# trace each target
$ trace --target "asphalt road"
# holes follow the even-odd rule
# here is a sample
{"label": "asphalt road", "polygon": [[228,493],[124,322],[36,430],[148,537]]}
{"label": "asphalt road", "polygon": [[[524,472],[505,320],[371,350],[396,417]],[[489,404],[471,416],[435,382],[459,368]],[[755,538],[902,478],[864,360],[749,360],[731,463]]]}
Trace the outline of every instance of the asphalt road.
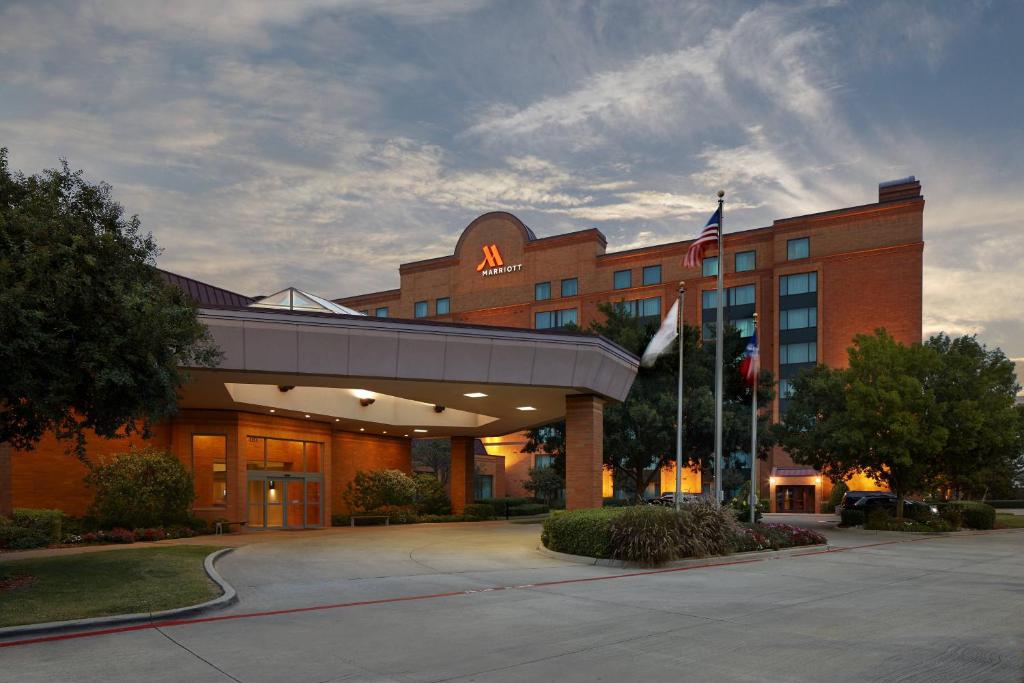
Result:
{"label": "asphalt road", "polygon": [[239,590],[241,604],[209,616],[234,618],[0,648],[0,681],[278,681],[608,681],[661,680],[738,681],[1024,681],[1024,532],[929,536],[836,530],[826,517],[786,518],[823,529],[840,551],[657,573],[564,563],[536,551],[539,526],[498,523],[334,530],[329,533],[287,535],[241,547],[218,564],[221,573]]}

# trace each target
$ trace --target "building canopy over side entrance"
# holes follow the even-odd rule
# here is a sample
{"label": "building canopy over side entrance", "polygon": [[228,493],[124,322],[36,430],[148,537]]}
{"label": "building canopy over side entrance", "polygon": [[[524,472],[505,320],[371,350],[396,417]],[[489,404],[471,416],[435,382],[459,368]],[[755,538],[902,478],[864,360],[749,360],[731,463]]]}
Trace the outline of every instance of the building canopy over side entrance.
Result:
{"label": "building canopy over side entrance", "polygon": [[569,509],[601,506],[603,403],[626,398],[639,366],[635,357],[602,337],[582,333],[554,332],[251,309],[201,309],[200,317],[224,354],[217,368],[192,368],[180,404],[182,408],[241,410],[327,423],[335,428],[370,434],[416,437],[452,436],[452,499],[457,508],[472,500],[473,438],[506,434],[566,419],[566,502]]}

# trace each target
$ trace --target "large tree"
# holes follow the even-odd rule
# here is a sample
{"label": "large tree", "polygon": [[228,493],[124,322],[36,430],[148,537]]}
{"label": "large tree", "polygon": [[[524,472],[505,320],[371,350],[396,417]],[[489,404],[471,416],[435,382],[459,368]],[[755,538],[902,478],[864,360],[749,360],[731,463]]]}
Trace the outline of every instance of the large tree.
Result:
{"label": "large tree", "polygon": [[938,402],[941,422],[950,433],[942,452],[942,466],[938,483],[944,492],[955,497],[1004,497],[1012,494],[1013,482],[1022,452],[1019,416],[1015,410],[1014,399],[1020,388],[1017,382],[1014,363],[1006,357],[1000,349],[989,350],[973,336],[951,337],[939,333],[928,340],[924,345],[937,353],[941,361],[941,370],[934,378],[933,385]]}
{"label": "large tree", "polygon": [[910,492],[924,490],[934,482],[941,467],[941,454],[950,433],[942,421],[942,411],[935,391],[936,379],[942,371],[941,360],[935,351],[918,343],[906,346],[897,342],[882,329],[871,335],[857,335],[849,352],[849,368],[835,369],[819,366],[798,376],[793,382],[793,392],[781,422],[773,427],[773,434],[797,463],[812,465],[835,480],[844,479],[856,472],[862,472],[889,488],[898,498],[897,515],[901,517],[904,497]]}
{"label": "large tree", "polygon": [[123,208],[111,198],[111,186],[86,182],[81,171],[72,172],[64,160],[61,167],[30,176],[8,169],[7,149],[0,149],[0,369],[0,440],[20,449],[31,449],[47,431],[67,440],[79,457],[85,457],[85,435],[88,430],[108,439],[137,430],[147,433],[151,424],[175,411],[178,390],[184,380],[182,366],[213,364],[219,356],[186,293],[168,284],[154,266],[159,250],[151,235],[142,233],[138,216],[125,217]]}

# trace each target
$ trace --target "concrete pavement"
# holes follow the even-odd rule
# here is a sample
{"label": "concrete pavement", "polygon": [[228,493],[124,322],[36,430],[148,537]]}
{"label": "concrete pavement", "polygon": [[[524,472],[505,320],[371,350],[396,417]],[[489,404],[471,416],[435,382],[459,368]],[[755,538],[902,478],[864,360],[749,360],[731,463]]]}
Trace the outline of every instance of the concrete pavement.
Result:
{"label": "concrete pavement", "polygon": [[[0,649],[0,678],[21,681],[518,681],[522,680],[601,681],[664,679],[730,681],[1021,681],[1024,638],[1024,532],[932,536],[831,529],[828,518],[811,516],[803,524],[820,526],[841,550],[776,560],[653,573],[563,563],[535,552],[540,526],[497,523],[356,529],[287,537],[243,546],[218,565],[222,574],[235,585],[242,600],[219,620]],[[309,609],[249,617],[254,611]]]}

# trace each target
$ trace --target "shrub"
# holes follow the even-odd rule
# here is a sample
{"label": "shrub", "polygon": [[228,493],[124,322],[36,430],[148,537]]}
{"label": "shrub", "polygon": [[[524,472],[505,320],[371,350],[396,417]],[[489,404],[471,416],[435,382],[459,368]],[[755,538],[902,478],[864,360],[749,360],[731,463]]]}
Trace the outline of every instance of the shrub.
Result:
{"label": "shrub", "polygon": [[726,554],[731,551],[733,540],[738,532],[737,520],[733,511],[729,508],[718,508],[708,501],[701,500],[683,502],[676,517],[676,523],[679,547],[679,557],[701,557]]}
{"label": "shrub", "polygon": [[428,474],[418,474],[413,476],[415,487],[415,503],[417,512],[421,514],[446,515],[451,513],[451,504],[444,485],[435,476]]}
{"label": "shrub", "polygon": [[111,530],[99,532],[100,534],[101,540],[111,543],[128,544],[134,543],[136,539],[132,531],[124,528],[115,528]]}
{"label": "shrub", "polygon": [[821,534],[813,530],[786,524],[776,523],[768,523],[742,527],[734,540],[734,547],[736,551],[778,550],[793,547],[822,544],[826,543],[827,539]]}
{"label": "shrub", "polygon": [[613,517],[609,528],[611,553],[614,558],[646,565],[656,565],[675,559],[679,552],[679,534],[674,511],[664,507],[644,505],[625,508]]}
{"label": "shrub", "polygon": [[464,506],[463,515],[467,518],[482,520],[494,519],[495,515],[494,508],[488,504],[471,504]]}
{"label": "shrub", "polygon": [[17,508],[13,510],[12,521],[15,526],[36,531],[48,539],[48,543],[58,544],[62,541],[62,523],[63,515],[60,510],[48,509],[37,509]]}
{"label": "shrub", "polygon": [[841,517],[840,526],[845,527],[859,526],[864,525],[866,521],[866,517],[863,510],[845,508],[841,510]]}
{"label": "shrub", "polygon": [[843,495],[849,491],[848,485],[845,482],[841,481],[837,483],[834,483],[828,500],[825,504],[826,509],[822,511],[826,513],[831,513],[842,503]]}
{"label": "shrub", "polygon": [[611,539],[610,526],[614,517],[622,512],[623,508],[601,509],[603,508],[567,511],[554,513],[544,521],[541,539],[544,546],[554,551],[599,558],[611,558]]}
{"label": "shrub", "polygon": [[954,529],[960,529],[963,525],[963,518],[961,510],[958,508],[944,505],[939,507],[939,514],[942,519]]}
{"label": "shrub", "polygon": [[996,511],[992,506],[976,501],[954,501],[945,504],[944,507],[948,509],[951,508],[957,510],[961,513],[963,525],[973,529],[986,530],[994,528]]}
{"label": "shrub", "polygon": [[987,500],[983,502],[997,509],[1005,509],[1024,508],[1024,500],[1017,499],[1019,500]]}
{"label": "shrub", "polygon": [[509,515],[513,517],[520,516],[528,516],[544,514],[548,513],[550,509],[548,505],[539,503],[532,503],[509,508]]}
{"label": "shrub", "polygon": [[18,526],[11,524],[2,524],[0,528],[0,547],[13,550],[40,548],[50,544],[50,537],[45,533],[37,529]]}
{"label": "shrub", "polygon": [[606,508],[623,507],[627,507],[632,505],[632,501],[622,498],[603,498],[603,507]]}
{"label": "shrub", "polygon": [[146,528],[187,522],[194,493],[192,476],[176,457],[164,450],[149,447],[119,455],[92,468],[86,479],[87,484],[95,489],[95,497],[90,511],[101,528]]}
{"label": "shrub", "polygon": [[168,537],[164,529],[160,528],[148,528],[146,529],[136,529],[133,533],[136,540],[141,541],[150,542],[163,540]]}
{"label": "shrub", "polygon": [[435,523],[458,522],[468,522],[483,521],[476,518],[468,518],[463,515],[457,515],[449,514],[447,515],[426,515],[419,517],[419,521],[423,523]]}
{"label": "shrub", "polygon": [[906,517],[902,520],[884,515],[871,515],[864,528],[875,530],[911,532],[947,532],[957,530],[954,526],[944,519],[938,516],[932,516],[927,519],[913,519]]}
{"label": "shrub", "polygon": [[888,529],[888,521],[890,518],[887,512],[882,507],[875,507],[866,514],[866,520],[864,525],[865,529],[874,530],[884,530]]}
{"label": "shrub", "polygon": [[420,520],[413,505],[404,506],[386,506],[370,511],[355,512],[348,514],[341,513],[332,515],[331,520],[332,526],[349,526],[352,518],[370,518],[360,524],[361,526],[384,525],[386,517],[389,524],[413,524]]}
{"label": "shrub", "polygon": [[413,478],[398,470],[393,470],[361,471],[356,472],[354,480],[349,483],[343,497],[351,510],[368,512],[386,508],[410,506],[416,502],[417,486]]}
{"label": "shrub", "polygon": [[[209,534],[214,527],[214,524],[202,518],[194,516],[190,516],[184,524],[195,533],[193,535]],[[229,521],[227,518],[220,518],[216,521],[220,521],[225,523]],[[229,526],[225,524],[223,529],[228,530]]]}

